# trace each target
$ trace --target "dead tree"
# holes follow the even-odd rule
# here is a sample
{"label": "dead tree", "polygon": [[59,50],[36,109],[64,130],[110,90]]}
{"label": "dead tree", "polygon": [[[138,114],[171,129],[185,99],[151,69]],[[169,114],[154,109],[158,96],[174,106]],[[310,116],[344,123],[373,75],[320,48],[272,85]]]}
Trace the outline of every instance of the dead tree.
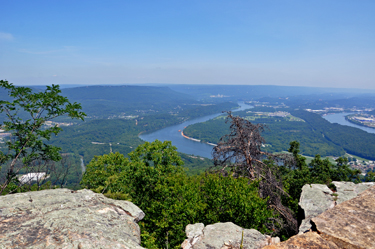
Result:
{"label": "dead tree", "polygon": [[[217,145],[213,150],[214,167],[212,169],[216,171],[220,171],[222,175],[231,175],[237,177],[247,177],[252,181],[256,180],[259,181],[259,195],[263,198],[268,198],[268,206],[278,212],[283,218],[284,222],[278,222],[281,226],[291,234],[296,233],[297,229],[297,222],[291,210],[282,204],[282,196],[289,196],[283,189],[282,180],[278,170],[278,165],[282,163],[286,160],[290,160],[288,156],[280,156],[262,151],[265,141],[261,134],[266,127],[262,124],[253,124],[247,120],[237,116],[233,116],[231,112],[227,112],[227,117],[226,122],[230,122],[230,133],[222,137]],[[270,228],[276,230],[275,224],[269,224]]]}
{"label": "dead tree", "polygon": [[253,180],[259,177],[259,170],[263,164],[262,159],[267,153],[261,151],[261,146],[266,142],[260,133],[264,131],[264,125],[260,124],[253,124],[246,120],[231,114],[232,113],[227,111],[228,115],[226,122],[231,121],[230,130],[230,134],[223,136],[220,140],[217,146],[214,147],[213,151],[213,155],[215,166],[221,166],[221,171],[224,173],[230,171],[231,173],[238,174],[242,176],[246,176]]}

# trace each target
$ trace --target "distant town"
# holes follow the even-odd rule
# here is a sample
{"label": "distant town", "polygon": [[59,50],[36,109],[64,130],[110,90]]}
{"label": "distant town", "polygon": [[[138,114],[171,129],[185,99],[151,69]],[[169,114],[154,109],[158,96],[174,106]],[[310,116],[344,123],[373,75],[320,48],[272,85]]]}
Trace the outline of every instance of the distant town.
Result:
{"label": "distant town", "polygon": [[348,120],[350,122],[368,127],[373,128],[375,128],[375,117],[374,115],[364,114],[353,114],[345,117],[347,121]]}
{"label": "distant town", "polygon": [[369,171],[373,171],[375,168],[375,161],[369,160],[361,160],[354,157],[348,157],[349,163],[349,164],[353,169],[357,169],[361,170],[362,174],[363,175],[364,175]]}

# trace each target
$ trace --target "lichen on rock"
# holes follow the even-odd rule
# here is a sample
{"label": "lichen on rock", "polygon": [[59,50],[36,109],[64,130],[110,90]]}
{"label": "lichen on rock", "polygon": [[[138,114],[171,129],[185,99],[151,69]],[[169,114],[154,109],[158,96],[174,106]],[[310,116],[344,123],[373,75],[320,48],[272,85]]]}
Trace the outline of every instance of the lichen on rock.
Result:
{"label": "lichen on rock", "polygon": [[332,181],[336,188],[335,193],[324,184],[307,184],[303,186],[302,191],[300,198],[299,205],[301,212],[300,217],[300,221],[299,234],[306,232],[312,228],[311,219],[330,209],[343,202],[351,199],[355,197],[362,192],[375,184],[374,182],[368,183],[363,183],[355,184],[352,182],[346,182]]}
{"label": "lichen on rock", "polygon": [[110,199],[86,189],[82,190],[74,191],[67,189],[55,189],[0,196],[0,246],[4,248],[121,248],[142,248],[140,245],[140,230],[137,222],[143,218],[145,214],[137,206],[130,202]]}
{"label": "lichen on rock", "polygon": [[184,249],[200,249],[204,248],[219,249],[239,249],[241,244],[243,245],[243,249],[257,249],[272,244],[277,243],[281,240],[277,237],[272,237],[265,235],[254,229],[245,229],[230,222],[224,223],[217,223],[204,227],[204,223],[190,224],[186,227],[186,234],[187,238],[181,246]]}
{"label": "lichen on rock", "polygon": [[312,218],[312,221],[321,237],[322,237],[328,241],[332,241],[341,248],[375,248],[375,187],[371,187],[360,194],[356,197],[342,203],[314,218]]}

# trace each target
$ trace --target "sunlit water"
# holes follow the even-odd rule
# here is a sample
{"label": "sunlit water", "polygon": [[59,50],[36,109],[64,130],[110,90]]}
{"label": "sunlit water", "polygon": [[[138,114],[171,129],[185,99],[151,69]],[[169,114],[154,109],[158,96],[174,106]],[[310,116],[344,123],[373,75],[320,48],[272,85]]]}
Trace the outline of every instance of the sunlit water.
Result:
{"label": "sunlit water", "polygon": [[375,129],[362,126],[354,124],[350,122],[345,119],[345,116],[352,114],[353,113],[337,113],[333,114],[330,114],[322,117],[331,123],[337,123],[341,125],[344,125],[353,127],[358,128],[365,131],[369,133],[375,133]]}
{"label": "sunlit water", "polygon": [[[185,153],[208,158],[212,158],[211,154],[213,146],[200,142],[193,141],[185,138],[181,135],[181,131],[186,127],[193,124],[198,123],[204,122],[223,114],[221,112],[216,114],[210,115],[195,119],[190,120],[180,124],[172,126],[147,134],[143,134],[139,136],[142,140],[150,142],[154,141],[156,139],[163,141],[167,140],[172,141],[172,145],[176,146],[178,151]],[[253,106],[247,105],[242,102],[237,103],[241,107],[234,111],[240,111],[248,109],[253,108]]]}

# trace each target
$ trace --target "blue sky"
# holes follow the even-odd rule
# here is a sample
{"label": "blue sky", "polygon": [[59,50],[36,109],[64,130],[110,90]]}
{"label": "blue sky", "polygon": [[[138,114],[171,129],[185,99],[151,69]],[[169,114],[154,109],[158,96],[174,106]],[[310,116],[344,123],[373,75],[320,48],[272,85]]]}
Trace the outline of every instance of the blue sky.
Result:
{"label": "blue sky", "polygon": [[147,83],[208,84],[259,84],[301,86],[375,88],[375,0],[310,0],[288,1],[284,0],[240,1],[201,1],[125,1],[82,1],[22,1],[0,0],[0,78],[18,84],[122,84]]}

